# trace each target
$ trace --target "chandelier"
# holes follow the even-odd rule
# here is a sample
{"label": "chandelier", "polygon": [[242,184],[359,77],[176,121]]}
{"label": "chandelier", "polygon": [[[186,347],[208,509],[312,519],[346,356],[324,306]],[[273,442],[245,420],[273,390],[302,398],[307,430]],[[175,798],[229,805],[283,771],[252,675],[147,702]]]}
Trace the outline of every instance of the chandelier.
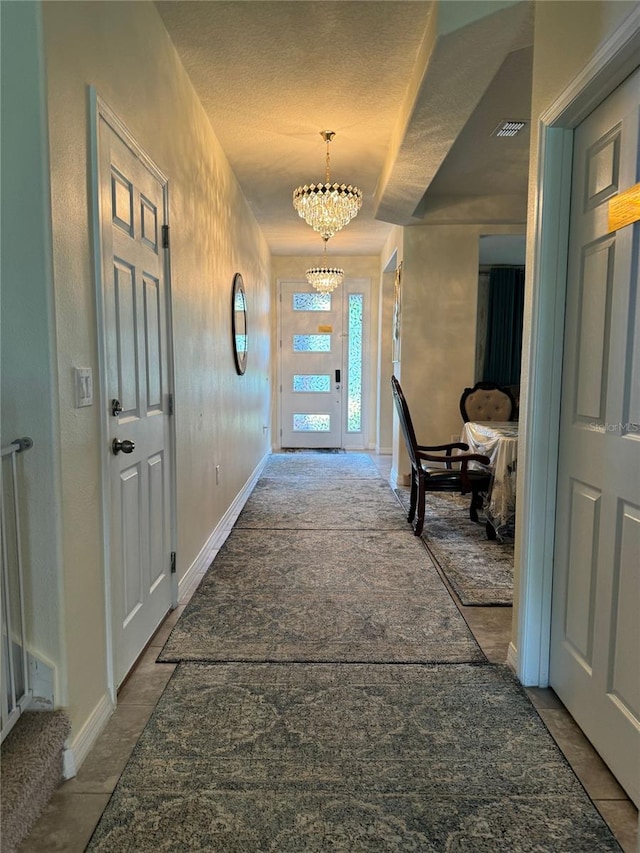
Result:
{"label": "chandelier", "polygon": [[323,237],[324,243],[324,265],[308,269],[306,275],[308,282],[321,293],[329,293],[336,289],[343,281],[345,270],[327,266],[326,246],[329,239]]}
{"label": "chandelier", "polygon": [[327,144],[325,183],[312,184],[299,187],[293,191],[293,206],[301,217],[326,240],[331,237],[349,223],[357,214],[362,204],[362,193],[356,186],[335,183],[331,183],[329,145],[335,135],[334,131],[322,131],[321,135]]}

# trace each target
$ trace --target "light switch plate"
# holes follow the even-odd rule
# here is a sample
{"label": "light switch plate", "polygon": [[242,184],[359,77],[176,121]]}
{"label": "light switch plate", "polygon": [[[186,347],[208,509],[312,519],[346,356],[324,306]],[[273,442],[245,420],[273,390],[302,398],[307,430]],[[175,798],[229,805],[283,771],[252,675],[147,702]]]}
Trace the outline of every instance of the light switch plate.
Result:
{"label": "light switch plate", "polygon": [[74,368],[75,391],[76,399],[76,408],[84,407],[93,405],[93,393],[92,368]]}

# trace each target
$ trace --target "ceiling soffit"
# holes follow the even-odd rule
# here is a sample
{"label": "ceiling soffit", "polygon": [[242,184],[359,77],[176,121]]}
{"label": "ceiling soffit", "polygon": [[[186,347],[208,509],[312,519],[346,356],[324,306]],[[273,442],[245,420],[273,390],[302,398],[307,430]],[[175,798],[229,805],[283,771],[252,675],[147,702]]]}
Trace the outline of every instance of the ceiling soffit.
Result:
{"label": "ceiling soffit", "polygon": [[[364,194],[363,206],[358,216],[329,242],[329,255],[379,255],[392,224],[417,224],[426,211],[418,205],[509,53],[531,43],[531,3],[494,0],[399,0],[392,2],[364,0],[197,0],[159,0],[155,4],[245,196],[274,255],[321,255],[322,239],[298,217],[292,205],[293,187],[324,180],[325,145],[319,133],[324,129],[337,132],[331,147],[331,180],[358,185]],[[469,204],[461,195],[443,216],[463,221],[484,216],[480,191],[468,180]],[[444,195],[456,195],[459,167],[444,172],[434,201],[436,218]]]}
{"label": "ceiling soffit", "polygon": [[[422,211],[417,209],[449,152],[509,55],[532,42],[532,8],[529,2],[514,3],[496,12],[496,3],[449,4],[463,12],[461,29],[452,29],[456,22],[441,16],[442,4],[438,7],[438,15],[430,20],[421,55],[423,63],[418,82],[414,81],[409,89],[377,189],[374,207],[376,219],[401,225],[416,224],[421,221]],[[477,201],[464,217],[483,215]],[[475,9],[476,19],[468,22]]]}

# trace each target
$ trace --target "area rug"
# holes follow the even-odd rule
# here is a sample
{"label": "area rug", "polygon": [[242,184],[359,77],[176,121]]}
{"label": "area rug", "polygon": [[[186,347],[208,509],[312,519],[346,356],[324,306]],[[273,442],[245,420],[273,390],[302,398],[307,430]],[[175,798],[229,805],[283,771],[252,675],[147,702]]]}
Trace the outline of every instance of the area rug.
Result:
{"label": "area rug", "polygon": [[[469,497],[450,493],[427,493],[425,520],[422,539],[464,605],[490,606],[495,605],[511,605],[513,598],[513,543],[487,540],[484,523],[472,523],[469,517]],[[407,511],[409,506],[409,489],[397,489],[396,493]]]}
{"label": "area rug", "polygon": [[268,459],[260,477],[271,479],[275,478],[280,479],[293,477],[298,478],[310,478],[317,479],[321,484],[328,478],[361,479],[379,479],[380,476],[369,454],[355,452],[334,454],[326,454],[314,452],[301,452],[291,453],[280,453],[272,454]]}
{"label": "area rug", "polygon": [[267,477],[261,477],[236,521],[235,528],[269,529],[273,530],[286,529],[342,531],[347,530],[406,530],[406,525],[393,492],[381,478],[359,479],[348,477],[299,477],[271,479]]}
{"label": "area rug", "polygon": [[87,849],[93,853],[172,851],[222,851],[226,853],[274,853],[435,851],[439,853],[598,853],[621,850],[522,691],[503,667],[462,665],[452,666],[181,664],[177,669],[137,745]]}
{"label": "area rug", "polygon": [[189,661],[296,661],[437,662],[482,661],[486,660],[421,543],[407,532],[353,531],[328,532],[311,530],[252,530],[233,529],[170,635],[158,659],[163,662]]}

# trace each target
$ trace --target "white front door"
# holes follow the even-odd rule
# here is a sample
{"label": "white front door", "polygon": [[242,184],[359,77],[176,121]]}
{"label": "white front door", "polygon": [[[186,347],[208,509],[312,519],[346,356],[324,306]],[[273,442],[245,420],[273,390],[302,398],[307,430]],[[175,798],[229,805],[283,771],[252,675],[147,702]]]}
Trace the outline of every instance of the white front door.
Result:
{"label": "white front door", "polygon": [[608,233],[608,200],[640,180],[639,138],[640,103],[640,71],[635,72],[575,130],[559,458],[550,673],[550,683],[635,803],[640,800],[640,295],[639,290],[640,222]]}
{"label": "white front door", "polygon": [[171,606],[170,501],[171,478],[169,413],[170,409],[167,308],[167,279],[162,241],[165,212],[166,182],[149,161],[141,159],[101,116],[99,122],[99,166],[106,380],[109,432],[105,453],[109,454],[111,491],[110,522],[111,594],[116,684],[120,684]]}
{"label": "white front door", "polygon": [[366,392],[365,371],[367,344],[366,338],[369,282],[365,280],[350,280],[329,294],[321,294],[305,282],[282,282],[280,286],[280,446],[286,448],[331,448],[362,449],[364,445],[364,419]]}

